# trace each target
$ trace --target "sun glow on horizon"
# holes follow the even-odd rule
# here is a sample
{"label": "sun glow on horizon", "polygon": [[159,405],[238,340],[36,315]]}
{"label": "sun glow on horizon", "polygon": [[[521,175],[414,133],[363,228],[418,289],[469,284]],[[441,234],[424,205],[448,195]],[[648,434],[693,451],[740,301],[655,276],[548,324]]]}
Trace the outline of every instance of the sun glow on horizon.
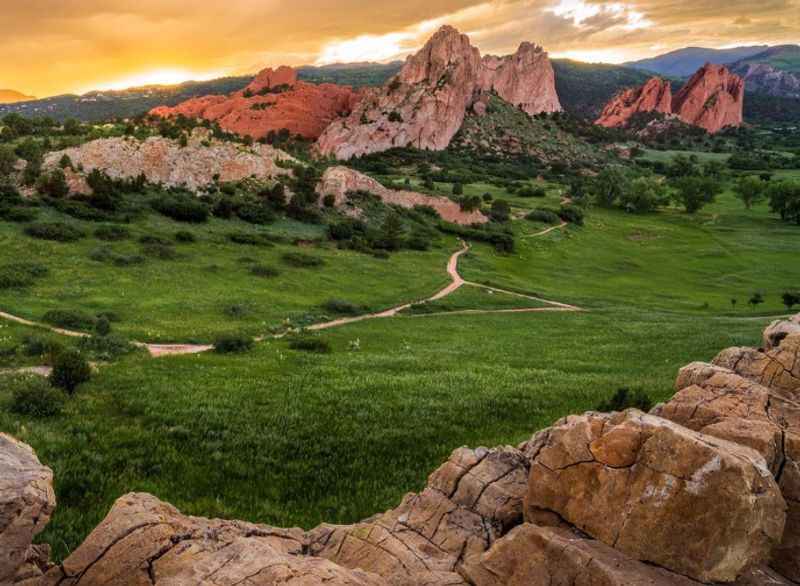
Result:
{"label": "sun glow on horizon", "polygon": [[206,81],[225,76],[226,72],[219,71],[209,72],[197,72],[179,68],[163,68],[140,72],[108,83],[102,83],[97,86],[86,90],[112,91],[138,87],[158,85],[175,85],[189,81]]}

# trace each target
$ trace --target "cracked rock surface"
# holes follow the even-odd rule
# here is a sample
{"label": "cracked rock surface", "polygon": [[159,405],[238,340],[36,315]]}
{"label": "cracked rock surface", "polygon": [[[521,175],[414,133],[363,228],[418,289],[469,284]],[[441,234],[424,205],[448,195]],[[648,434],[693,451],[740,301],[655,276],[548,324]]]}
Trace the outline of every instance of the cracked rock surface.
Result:
{"label": "cracked rock surface", "polygon": [[147,494],[129,494],[119,499],[109,514],[80,547],[60,566],[50,570],[42,584],[54,586],[100,585],[136,586],[145,585],[168,586],[187,585],[264,586],[278,584],[294,586],[314,586],[325,583],[334,586],[380,586],[386,583],[378,577],[356,570],[351,571],[321,559],[303,556],[303,532],[298,529],[279,529],[235,521],[211,520],[184,516],[173,507]]}
{"label": "cracked rock surface", "polygon": [[32,539],[45,528],[55,507],[55,497],[52,486],[53,478],[52,471],[40,463],[33,450],[28,446],[0,432],[0,584],[8,584],[16,576],[36,575],[36,566],[26,567],[18,575],[18,570],[29,561],[37,556],[37,552],[31,548]]}
{"label": "cracked rock surface", "polygon": [[770,326],[767,331],[776,345],[770,348],[760,349],[741,347],[730,348],[722,352],[714,359],[713,364],[729,369],[746,378],[778,391],[789,391],[800,394],[800,332],[787,334],[786,330],[793,329],[793,324],[777,325]]}
{"label": "cracked rock surface", "polygon": [[750,448],[695,432],[670,421],[634,410],[610,414],[589,413],[564,419],[549,430],[533,458],[526,507],[527,518],[541,521],[540,511],[551,512],[582,531],[631,558],[655,564],[703,582],[732,582],[753,566],[767,560],[783,534],[786,506],[777,484],[762,456]]}
{"label": "cracked rock surface", "polygon": [[465,583],[456,571],[466,557],[483,552],[507,529],[521,521],[528,476],[528,463],[521,451],[506,447],[491,450],[462,448],[455,451],[447,462],[431,475],[427,486],[421,493],[408,495],[399,507],[358,524],[350,526],[322,525],[310,533],[310,554],[324,557],[346,567],[363,569],[384,576],[394,586],[433,584],[442,585],[459,585]]}

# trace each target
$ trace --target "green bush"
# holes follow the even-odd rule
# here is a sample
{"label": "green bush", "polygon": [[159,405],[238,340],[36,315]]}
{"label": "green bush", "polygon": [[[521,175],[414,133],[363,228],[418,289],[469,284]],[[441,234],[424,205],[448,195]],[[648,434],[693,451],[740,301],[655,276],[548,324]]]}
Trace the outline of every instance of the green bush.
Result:
{"label": "green bush", "polygon": [[153,242],[155,243],[144,244],[141,249],[143,255],[161,260],[175,260],[178,256],[177,252],[173,249],[171,245]]}
{"label": "green bush", "polygon": [[619,388],[611,398],[598,404],[597,411],[603,412],[622,411],[631,408],[635,408],[648,413],[653,407],[653,403],[649,396],[641,389],[632,390],[628,388]]}
{"label": "green bush", "polygon": [[163,236],[150,234],[147,234],[140,237],[138,241],[142,244],[147,245],[159,245],[168,246],[172,244],[171,240]]}
{"label": "green bush", "polygon": [[78,310],[50,310],[42,318],[44,322],[61,328],[83,330],[91,330],[95,327],[96,318]]}
{"label": "green bush", "polygon": [[25,223],[30,222],[36,219],[37,215],[36,211],[26,207],[0,207],[0,219],[10,222],[21,223]]}
{"label": "green bush", "polygon": [[264,205],[252,203],[248,203],[240,206],[237,212],[237,216],[242,220],[249,223],[257,225],[264,225],[274,222],[276,218],[274,212]]}
{"label": "green bush", "polygon": [[29,236],[37,239],[61,242],[72,242],[77,241],[84,237],[85,233],[79,228],[59,222],[54,222],[50,223],[38,223],[29,225],[25,229],[25,233]]}
{"label": "green bush", "polygon": [[91,367],[81,353],[73,349],[68,349],[57,355],[53,365],[53,370],[50,376],[50,381],[53,386],[64,390],[69,394],[73,394],[78,387],[82,384],[89,381],[91,377]]}
{"label": "green bush", "polygon": [[180,243],[193,243],[197,241],[196,237],[193,233],[186,231],[180,231],[175,234],[175,240]]}
{"label": "green bush", "polygon": [[34,263],[29,264],[17,263],[0,266],[0,290],[4,289],[19,288],[27,287],[33,285],[36,279],[44,276],[48,273],[48,269],[41,265]]}
{"label": "green bush", "polygon": [[250,268],[250,273],[256,276],[264,278],[273,278],[279,276],[280,272],[275,268],[270,266],[257,264]]}
{"label": "green bush", "polygon": [[29,357],[34,357],[45,358],[46,364],[52,364],[56,356],[65,350],[61,342],[49,337],[38,335],[29,335],[23,338],[22,349],[23,353]]}
{"label": "green bush", "polygon": [[161,214],[170,218],[176,221],[190,223],[203,223],[208,220],[209,210],[207,206],[201,202],[187,195],[188,196],[171,196],[151,202],[151,207]]}
{"label": "green bush", "polygon": [[226,334],[218,337],[214,343],[214,348],[215,352],[224,354],[237,353],[242,353],[251,350],[255,344],[251,337],[240,334]]}
{"label": "green bush", "polygon": [[327,311],[333,313],[345,315],[357,315],[363,313],[366,308],[351,302],[339,299],[330,299],[323,304],[323,308]]}
{"label": "green bush", "polygon": [[546,190],[542,187],[527,187],[527,186],[520,189],[516,192],[517,196],[525,198],[544,198],[547,194]]}
{"label": "green bush", "polygon": [[118,254],[108,247],[102,247],[94,249],[90,252],[89,257],[93,261],[111,264],[121,267],[143,264],[146,260],[142,255],[126,255]]}
{"label": "green bush", "polygon": [[273,243],[269,241],[266,236],[259,234],[255,234],[240,232],[242,233],[232,233],[227,236],[229,240],[234,243],[244,245],[266,247],[272,247]]}
{"label": "green bush", "polygon": [[283,254],[281,258],[285,263],[295,267],[317,267],[322,266],[325,264],[324,260],[318,257],[298,252],[291,252]]}
{"label": "green bush", "polygon": [[332,353],[332,349],[330,343],[323,339],[317,337],[303,336],[290,340],[289,347],[294,350],[324,354]]}
{"label": "green bush", "polygon": [[526,217],[527,220],[532,221],[536,221],[552,225],[559,224],[561,221],[558,214],[551,210],[537,209],[529,213]]}
{"label": "green bush", "polygon": [[67,398],[62,390],[51,385],[46,378],[34,375],[24,375],[1,381],[11,390],[11,402],[10,407],[11,411],[20,415],[38,418],[53,417],[61,414],[66,403]]}
{"label": "green bush", "polygon": [[115,360],[134,351],[136,347],[125,339],[119,336],[111,334],[102,335],[98,333],[99,335],[81,338],[78,342],[78,348],[85,354],[100,360],[107,361]]}
{"label": "green bush", "polygon": [[560,207],[559,214],[560,218],[565,222],[571,223],[580,226],[584,225],[584,212],[579,208],[573,205],[568,205]]}
{"label": "green bush", "polygon": [[95,238],[105,241],[119,241],[124,240],[130,237],[130,233],[129,230],[123,227],[114,225],[109,225],[107,226],[101,226],[94,230],[94,234]]}

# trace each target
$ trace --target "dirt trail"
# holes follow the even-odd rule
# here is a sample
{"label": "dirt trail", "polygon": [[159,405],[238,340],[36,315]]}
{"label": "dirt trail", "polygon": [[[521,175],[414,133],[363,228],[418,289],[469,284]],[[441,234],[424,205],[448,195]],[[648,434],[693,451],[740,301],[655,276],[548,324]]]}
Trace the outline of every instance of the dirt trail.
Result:
{"label": "dirt trail", "polygon": [[[447,266],[447,272],[451,282],[445,287],[430,297],[396,306],[380,312],[338,319],[311,325],[307,329],[311,331],[320,331],[368,320],[393,317],[415,304],[433,302],[445,298],[464,286],[471,286],[544,303],[552,307],[487,310],[468,310],[444,312],[449,315],[467,314],[518,313],[556,311],[583,311],[578,307],[464,280],[458,270],[459,259],[470,250],[469,244],[461,240],[461,248],[450,256]],[[157,358],[167,356],[197,354],[213,350],[213,345],[175,344],[153,344],[133,341],[134,346],[146,349],[152,357]],[[57,334],[76,338],[89,336],[89,334],[50,326],[46,324],[32,321],[4,312],[0,312],[0,318],[33,327],[41,328]],[[256,342],[283,337],[281,335],[254,338]],[[556,229],[561,228],[565,225],[550,228],[531,236],[544,235]],[[441,313],[434,313],[429,315],[441,315]]]}

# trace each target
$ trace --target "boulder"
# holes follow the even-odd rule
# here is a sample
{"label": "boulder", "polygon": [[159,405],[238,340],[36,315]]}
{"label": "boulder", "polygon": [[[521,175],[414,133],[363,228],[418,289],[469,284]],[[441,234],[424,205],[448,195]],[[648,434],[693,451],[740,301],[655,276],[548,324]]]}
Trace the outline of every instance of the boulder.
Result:
{"label": "boulder", "polygon": [[337,166],[327,168],[317,187],[317,192],[321,197],[332,195],[335,201],[335,206],[340,207],[347,205],[349,193],[360,191],[367,192],[377,196],[386,204],[395,205],[409,209],[419,205],[432,207],[446,221],[463,225],[480,224],[488,222],[488,218],[479,211],[463,211],[459,204],[448,198],[427,195],[410,191],[388,189],[372,178],[347,167]]}
{"label": "boulder", "polygon": [[541,48],[525,42],[514,55],[503,57],[488,56],[482,59],[477,48],[472,46],[468,37],[449,26],[442,26],[418,53],[409,57],[400,72],[383,87],[367,92],[348,118],[333,121],[317,141],[319,154],[343,160],[396,147],[411,147],[430,150],[445,150],[462,125],[467,111],[474,103],[482,104],[479,95],[491,91],[531,114],[560,111],[561,107],[556,93],[553,69],[547,55]]}
{"label": "boulder", "polygon": [[164,585],[225,585],[240,584],[270,586],[283,583],[301,586],[313,586],[324,583],[334,586],[381,586],[387,583],[378,577],[359,570],[347,570],[322,559],[304,556],[304,533],[298,529],[281,529],[235,521],[211,520],[184,516],[173,507],[145,494],[128,494],[117,501],[107,516],[80,547],[59,566],[51,569],[42,581],[42,586],[88,586],[113,585],[117,586]]}
{"label": "boulder", "polygon": [[[523,524],[495,543],[489,551],[467,559],[461,571],[466,580],[474,586],[697,586],[699,582],[654,566],[629,558],[610,546],[569,529]],[[734,584],[738,586],[787,586],[792,583],[766,568],[760,567],[750,571]]]}
{"label": "boulder", "polygon": [[676,383],[677,393],[670,401],[655,408],[653,413],[700,432],[747,446],[759,452],[776,478],[788,507],[786,525],[782,541],[774,552],[772,565],[785,576],[800,582],[800,404],[797,400],[797,393],[781,389],[771,389],[722,367],[703,363],[693,363],[681,370]]}
{"label": "boulder", "polygon": [[53,489],[53,475],[50,469],[41,465],[32,448],[0,432],[0,584],[8,584],[15,576],[28,577],[32,568],[20,569],[30,561],[38,556],[39,549],[32,547],[32,539],[45,528],[55,507],[55,497]]}
{"label": "boulder", "polygon": [[703,128],[713,134],[727,127],[737,127],[742,125],[745,83],[742,78],[731,73],[725,66],[708,63],[698,70],[693,76],[673,97],[672,110],[680,119],[689,124]]}
{"label": "boulder", "polygon": [[332,84],[314,84],[298,81],[296,70],[283,66],[276,70],[266,69],[259,73],[245,89],[228,96],[204,96],[190,99],[173,107],[162,106],[151,110],[150,115],[166,118],[181,116],[217,122],[223,130],[256,139],[266,138],[271,132],[286,130],[292,135],[315,140],[332,121],[349,114],[361,98],[361,93],[349,87]]}
{"label": "boulder", "polygon": [[465,584],[456,571],[467,555],[483,553],[506,530],[521,521],[528,474],[527,460],[519,450],[506,447],[491,450],[463,448],[455,451],[447,462],[431,475],[427,487],[419,494],[408,494],[399,507],[352,526],[322,525],[309,534],[310,554],[327,558],[347,568],[357,568],[380,575],[396,586]]}
{"label": "boulder", "polygon": [[733,582],[749,569],[768,559],[774,547],[780,543],[786,519],[786,505],[779,488],[763,457],[750,448],[701,434],[661,418],[632,410],[611,415],[590,413],[566,418],[538,437],[525,450],[532,458],[530,481],[526,502],[526,519],[542,522],[543,515],[554,515],[631,558],[650,563],[703,582]]}
{"label": "boulder", "polygon": [[625,126],[635,114],[648,112],[658,112],[671,115],[672,109],[672,97],[671,82],[657,77],[653,77],[641,87],[627,89],[616,95],[604,108],[596,124],[607,127],[614,127]]}
{"label": "boulder", "polygon": [[713,360],[713,364],[731,370],[748,379],[759,383],[775,391],[782,391],[792,393],[797,397],[800,392],[800,333],[791,333],[780,339],[777,346],[769,349],[759,349],[743,347],[734,347],[723,351]]}
{"label": "boulder", "polygon": [[44,163],[46,169],[55,168],[64,154],[69,157],[75,168],[81,168],[80,172],[69,172],[68,178],[71,187],[79,193],[85,193],[89,189],[84,176],[95,169],[101,170],[114,179],[132,179],[144,174],[148,182],[162,184],[169,187],[183,186],[192,191],[198,191],[213,183],[216,177],[220,182],[233,182],[253,177],[259,179],[273,179],[289,174],[290,170],[278,165],[278,161],[297,162],[285,152],[267,145],[257,144],[247,147],[228,142],[211,140],[207,132],[196,128],[186,147],[182,147],[178,141],[160,137],[151,137],[143,141],[132,138],[115,138],[94,140],[78,146],[47,154]]}
{"label": "boulder", "polygon": [[763,336],[762,348],[765,350],[771,350],[777,348],[784,339],[791,334],[800,334],[800,313],[787,320],[778,320],[771,323],[765,330]]}

